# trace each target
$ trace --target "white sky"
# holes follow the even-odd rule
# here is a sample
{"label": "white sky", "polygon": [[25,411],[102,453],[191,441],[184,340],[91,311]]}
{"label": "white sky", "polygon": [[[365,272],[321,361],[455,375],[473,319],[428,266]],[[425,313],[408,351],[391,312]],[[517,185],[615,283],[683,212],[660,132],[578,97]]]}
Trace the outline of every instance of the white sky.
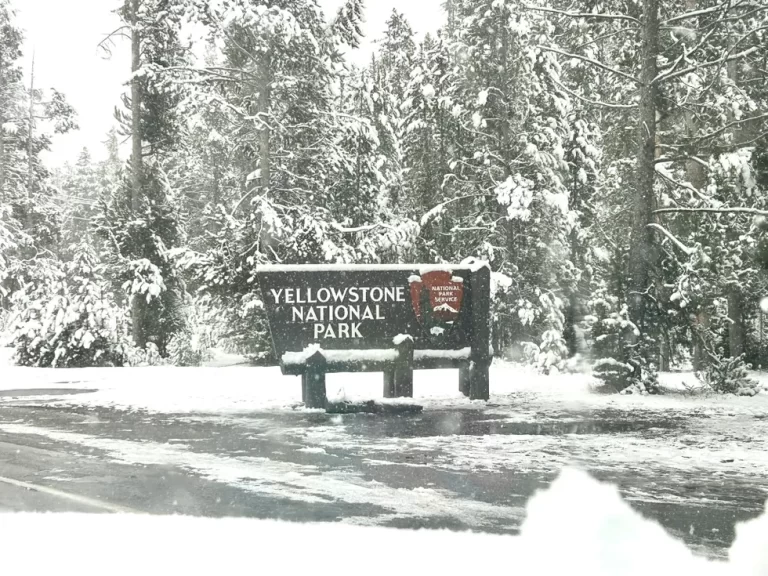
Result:
{"label": "white sky", "polygon": [[[83,147],[88,147],[93,157],[98,159],[104,156],[102,143],[107,132],[114,124],[113,111],[125,89],[123,85],[129,75],[130,63],[129,47],[126,41],[117,41],[111,59],[105,59],[96,46],[104,36],[120,25],[112,10],[121,4],[121,0],[11,0],[18,13],[18,23],[25,32],[25,75],[28,82],[31,56],[34,49],[36,61],[36,87],[54,87],[65,94],[78,113],[79,131],[54,137],[52,151],[45,159],[51,166],[59,165],[67,161],[74,162]],[[386,20],[393,8],[404,13],[417,33],[434,32],[443,20],[441,7],[442,0],[366,0],[366,43],[353,56],[355,61],[364,62],[369,58],[372,40],[381,36]],[[328,17],[334,14],[344,0],[319,0]]]}

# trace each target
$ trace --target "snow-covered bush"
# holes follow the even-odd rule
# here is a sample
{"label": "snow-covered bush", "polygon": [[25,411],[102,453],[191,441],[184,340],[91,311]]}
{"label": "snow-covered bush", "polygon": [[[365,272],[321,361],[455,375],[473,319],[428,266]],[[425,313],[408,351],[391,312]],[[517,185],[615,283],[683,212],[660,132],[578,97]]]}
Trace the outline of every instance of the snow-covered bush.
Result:
{"label": "snow-covered bush", "polygon": [[535,320],[539,319],[539,326],[543,328],[539,343],[525,341],[521,343],[525,360],[534,366],[544,374],[556,374],[564,370],[569,355],[569,351],[564,337],[565,323],[562,300],[554,294],[535,290],[538,297],[538,306],[533,306],[528,302],[518,302],[518,316],[522,324],[532,326]]}
{"label": "snow-covered bush", "polygon": [[124,310],[118,307],[107,290],[95,256],[91,249],[83,244],[76,250],[73,260],[66,264],[51,260],[38,260],[27,283],[12,295],[13,309],[11,327],[17,363],[25,366],[48,367],[120,366],[126,363],[131,344],[127,332],[127,318]]}
{"label": "snow-covered bush", "polygon": [[744,355],[737,357],[725,357],[721,348],[718,355],[712,357],[705,370],[697,373],[699,380],[706,386],[717,393],[730,393],[742,396],[754,396],[759,392],[760,388],[757,381],[749,377],[748,370],[752,367],[744,362]]}
{"label": "snow-covered bush", "polygon": [[139,348],[132,344],[125,346],[125,366],[137,367],[158,366],[167,365],[168,361],[162,356],[156,344],[149,342],[144,349]]}
{"label": "snow-covered bush", "polygon": [[589,319],[593,354],[595,358],[593,372],[596,378],[601,381],[606,389],[621,392],[630,388],[650,393],[659,392],[655,367],[643,361],[640,348],[644,344],[639,330],[630,319],[627,304],[619,305],[615,298],[600,293],[588,303],[592,313]]}
{"label": "snow-covered bush", "polygon": [[199,299],[191,302],[187,315],[187,327],[173,336],[168,346],[169,359],[172,364],[178,366],[199,366],[204,362],[212,357],[212,350],[218,340],[216,327],[217,323],[216,317],[220,312],[209,307],[207,299]]}

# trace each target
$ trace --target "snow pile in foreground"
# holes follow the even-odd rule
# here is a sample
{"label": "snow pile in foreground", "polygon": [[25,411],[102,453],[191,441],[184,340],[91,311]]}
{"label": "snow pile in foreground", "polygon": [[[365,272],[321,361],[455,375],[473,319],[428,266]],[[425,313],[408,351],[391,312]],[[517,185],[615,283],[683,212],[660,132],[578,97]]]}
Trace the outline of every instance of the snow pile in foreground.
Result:
{"label": "snow pile in foreground", "polygon": [[8,573],[40,574],[76,571],[80,574],[161,574],[234,574],[248,572],[267,574],[390,574],[404,571],[409,574],[464,575],[478,573],[533,574],[587,574],[591,576],[744,575],[766,574],[768,570],[768,516],[740,525],[729,563],[710,562],[697,557],[655,523],[642,517],[621,500],[615,487],[598,483],[581,471],[568,469],[545,491],[534,496],[529,502],[528,515],[519,537],[448,531],[414,531],[335,524],[299,524],[238,518],[214,519],[168,516],[49,514],[5,515],[0,522],[0,540],[3,544],[3,566]]}

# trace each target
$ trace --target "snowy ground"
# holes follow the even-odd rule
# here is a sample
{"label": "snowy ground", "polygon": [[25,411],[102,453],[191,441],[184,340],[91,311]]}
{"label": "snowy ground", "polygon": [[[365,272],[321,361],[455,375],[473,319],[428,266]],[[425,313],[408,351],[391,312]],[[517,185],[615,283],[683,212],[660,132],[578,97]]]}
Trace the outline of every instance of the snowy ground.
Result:
{"label": "snowy ground", "polygon": [[[0,516],[0,537],[4,545],[3,566],[13,572],[40,574],[76,569],[78,574],[102,574],[107,565],[111,574],[162,573],[206,574],[234,574],[250,567],[265,573],[360,574],[388,574],[405,569],[410,574],[435,573],[445,575],[492,572],[535,574],[587,574],[597,576],[696,574],[700,576],[765,574],[768,569],[768,555],[765,544],[768,533],[768,516],[739,526],[738,538],[730,552],[729,562],[710,562],[694,556],[683,544],[669,537],[656,523],[644,519],[623,502],[615,488],[599,484],[582,472],[567,469],[548,490],[536,494],[529,503],[527,518],[518,537],[439,531],[409,531],[336,525],[300,524],[234,519],[215,520],[177,516],[147,517],[130,515],[90,516],[73,514]],[[39,554],[41,543],[47,552]]]}
{"label": "snowy ground", "polygon": [[[408,417],[357,415],[334,416],[300,409],[300,380],[282,376],[278,369],[243,366],[237,357],[219,357],[213,362],[217,367],[55,370],[0,367],[0,441],[23,442],[29,451],[55,449],[93,455],[110,464],[109,475],[119,476],[131,467],[183,470],[218,486],[246,492],[261,505],[258,517],[284,517],[290,509],[294,519],[334,519],[357,525],[467,528],[480,531],[518,533],[531,494],[550,484],[565,467],[574,465],[618,486],[624,499],[701,554],[723,558],[733,539],[736,522],[758,516],[768,495],[768,392],[752,398],[684,395],[681,380],[693,381],[690,374],[664,374],[664,384],[678,393],[655,397],[597,395],[589,390],[593,382],[588,375],[543,376],[503,362],[492,366],[490,403],[471,402],[460,395],[455,371],[416,372],[414,389],[417,402],[425,406],[424,414]],[[329,375],[328,388],[331,398],[381,398],[383,381],[379,374]],[[84,486],[101,472],[94,466],[83,479],[57,460],[60,471],[41,476],[51,486]],[[203,488],[194,488],[192,513],[209,513],[199,502]],[[137,503],[126,496],[122,503],[132,508]],[[250,516],[253,503],[240,510]],[[280,502],[275,514],[268,502]],[[6,463],[0,450],[1,475]]]}

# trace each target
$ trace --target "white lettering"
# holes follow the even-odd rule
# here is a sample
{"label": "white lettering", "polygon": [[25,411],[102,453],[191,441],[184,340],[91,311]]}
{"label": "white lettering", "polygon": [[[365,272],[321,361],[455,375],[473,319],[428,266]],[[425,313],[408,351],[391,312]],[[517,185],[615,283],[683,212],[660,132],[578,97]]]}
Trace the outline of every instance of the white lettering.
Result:
{"label": "white lettering", "polygon": [[305,319],[306,322],[317,322],[318,320],[317,314],[315,308],[310,306],[306,314]]}
{"label": "white lettering", "polygon": [[347,320],[349,316],[350,308],[345,306],[339,306],[335,308],[335,315],[337,320],[343,321]]}
{"label": "white lettering", "polygon": [[294,306],[293,308],[292,306],[292,322],[297,322],[297,317],[299,322],[304,322],[304,308],[302,307],[298,308]]}
{"label": "white lettering", "polygon": [[359,302],[360,298],[359,292],[357,287],[352,287],[350,288],[349,289],[349,298],[351,303],[355,303]]}
{"label": "white lettering", "polygon": [[380,309],[380,305],[377,304],[375,308],[376,308],[376,315],[375,319],[380,320],[384,320],[385,318],[381,313]]}
{"label": "white lettering", "polygon": [[341,338],[349,338],[349,330],[350,326],[345,323],[343,323],[339,325],[338,330],[338,337]]}
{"label": "white lettering", "polygon": [[293,289],[289,288],[285,289],[285,295],[284,302],[287,304],[294,304],[293,291]]}
{"label": "white lettering", "polygon": [[363,311],[362,318],[364,320],[368,319],[373,320],[374,318],[371,310],[369,306],[366,306],[365,310]]}
{"label": "white lettering", "polygon": [[370,287],[360,287],[359,290],[360,290],[362,294],[362,298],[363,302],[366,302],[367,300],[368,292],[370,289]]}
{"label": "white lettering", "polygon": [[322,288],[317,291],[316,297],[319,302],[323,303],[327,303],[330,299],[331,295],[330,296],[330,291],[326,288]]}
{"label": "white lettering", "polygon": [[361,338],[363,337],[359,330],[360,324],[361,323],[355,323],[351,325],[351,337],[354,338]]}
{"label": "white lettering", "polygon": [[276,289],[271,289],[271,291],[275,301],[275,305],[279,303],[280,294],[283,292],[283,289],[275,290]]}
{"label": "white lettering", "polygon": [[324,332],[324,326],[323,324],[315,323],[313,329],[314,327],[314,338],[316,341],[319,337],[320,333]]}
{"label": "white lettering", "polygon": [[349,311],[348,318],[350,320],[355,319],[360,320],[360,307],[359,305],[357,306],[349,306],[348,313]]}
{"label": "white lettering", "polygon": [[348,290],[348,288],[344,288],[343,290],[339,290],[335,288],[331,288],[331,292],[334,300],[335,302],[339,302],[343,301],[346,297]]}
{"label": "white lettering", "polygon": [[396,288],[394,287],[387,287],[384,289],[385,295],[385,300],[391,301],[395,301],[396,299]]}
{"label": "white lettering", "polygon": [[370,293],[370,297],[373,302],[380,302],[384,296],[384,291],[379,287],[375,287],[371,289]]}
{"label": "white lettering", "polygon": [[405,300],[405,287],[401,286],[397,286],[397,294],[396,301],[400,302],[404,302]]}
{"label": "white lettering", "polygon": [[330,323],[326,329],[323,338],[328,339],[326,338],[331,338],[335,339],[336,338],[336,334],[334,332],[333,327]]}

